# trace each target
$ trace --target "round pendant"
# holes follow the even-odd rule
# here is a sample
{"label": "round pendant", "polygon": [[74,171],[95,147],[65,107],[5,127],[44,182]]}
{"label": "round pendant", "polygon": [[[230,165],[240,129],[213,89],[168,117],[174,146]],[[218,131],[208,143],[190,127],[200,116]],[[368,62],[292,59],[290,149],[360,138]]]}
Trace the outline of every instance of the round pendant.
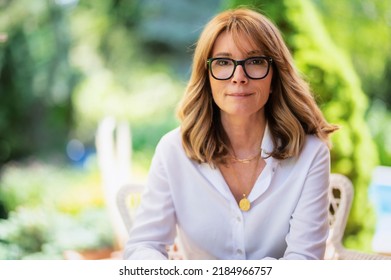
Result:
{"label": "round pendant", "polygon": [[246,197],[242,198],[239,202],[239,208],[243,211],[248,211],[250,209],[251,205],[249,200]]}

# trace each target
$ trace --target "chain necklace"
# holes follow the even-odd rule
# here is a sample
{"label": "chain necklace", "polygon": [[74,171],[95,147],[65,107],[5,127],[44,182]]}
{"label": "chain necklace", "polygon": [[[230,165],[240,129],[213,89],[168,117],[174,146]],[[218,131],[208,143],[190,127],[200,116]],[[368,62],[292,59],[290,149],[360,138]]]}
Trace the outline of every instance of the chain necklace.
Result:
{"label": "chain necklace", "polygon": [[[251,204],[247,197],[248,196],[244,193],[243,192],[243,197],[239,202],[239,208],[243,211],[249,211],[251,207]],[[251,184],[253,185],[255,182],[256,175],[257,173],[257,169],[259,162],[260,157],[260,153],[258,153],[257,156],[258,156],[253,172],[250,183]],[[241,181],[240,181],[235,169],[234,166],[232,166],[234,175],[239,186]],[[241,189],[243,190],[244,189],[241,185]],[[255,158],[254,156],[253,160]]]}
{"label": "chain necklace", "polygon": [[236,161],[240,163],[248,164],[249,163],[257,157],[260,153],[261,150],[262,152],[262,148],[260,151],[258,151],[253,155],[248,158],[242,159],[238,159],[240,158],[236,157],[235,153],[231,154],[231,157]]}

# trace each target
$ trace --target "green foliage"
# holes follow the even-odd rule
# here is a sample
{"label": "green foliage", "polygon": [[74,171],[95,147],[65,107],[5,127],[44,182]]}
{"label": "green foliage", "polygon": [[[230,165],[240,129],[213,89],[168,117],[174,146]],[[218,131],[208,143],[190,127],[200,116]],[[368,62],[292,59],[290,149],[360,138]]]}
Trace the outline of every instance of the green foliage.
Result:
{"label": "green foliage", "polygon": [[380,161],[381,165],[387,166],[391,166],[391,112],[387,109],[387,105],[383,102],[379,100],[374,100],[367,115],[368,123],[371,129],[374,141],[376,141],[379,153]]}
{"label": "green foliage", "polygon": [[380,98],[386,103],[389,109],[391,108],[391,95],[389,90],[391,85],[389,77],[388,69],[391,62],[391,2],[382,0],[339,1],[327,0],[312,0],[322,12],[325,24],[325,27],[332,37],[334,42],[343,49],[343,50],[352,60],[354,66],[362,81],[364,90],[371,99],[375,99]]}
{"label": "green foliage", "polygon": [[[7,212],[15,211],[20,207],[32,208],[39,207],[46,207],[59,209],[66,202],[66,198],[73,192],[79,193],[82,188],[88,190],[89,196],[89,204],[96,206],[103,206],[103,201],[92,203],[97,191],[95,186],[88,182],[89,178],[80,170],[73,169],[59,164],[47,164],[34,160],[17,163],[13,162],[6,164],[2,170],[0,185],[0,204],[3,204]],[[79,202],[82,196],[80,192],[79,194],[79,198],[73,198],[73,202],[68,202],[79,208],[72,212],[76,213],[84,207],[79,204],[87,202],[86,200]]]}
{"label": "green foliage", "polygon": [[[282,31],[289,46],[292,51],[298,67],[304,74],[312,88],[324,114],[329,122],[341,125],[341,129],[333,135],[332,163],[332,171],[347,175],[353,181],[355,188],[355,197],[346,232],[347,235],[354,236],[373,227],[374,217],[367,198],[367,190],[371,173],[378,160],[377,151],[364,118],[368,105],[365,95],[361,88],[360,81],[349,59],[335,44],[326,31],[319,13],[314,7],[310,1],[306,0],[282,1],[258,1],[262,4],[261,8],[266,14],[270,15]],[[256,6],[257,1],[232,1],[234,6],[247,2]],[[362,247],[368,244],[354,244]]]}
{"label": "green foliage", "polygon": [[70,45],[70,40],[67,27],[66,11],[52,1],[23,1],[7,1],[0,3],[0,31],[7,31],[7,39],[0,43],[0,157],[0,163],[17,158],[21,158],[35,153],[61,150],[65,143],[72,120],[71,112],[70,95],[76,80],[76,73],[68,63],[68,52]]}
{"label": "green foliage", "polygon": [[[42,168],[42,166],[35,162],[31,164],[29,168],[21,168],[21,166],[16,164],[8,164],[2,171],[3,175],[0,184],[0,201],[5,207],[7,212],[15,211],[17,208],[22,206],[27,207],[36,207],[40,205],[43,205],[49,201],[53,201],[57,194],[60,186],[65,181],[59,180],[59,176],[55,172],[59,171],[51,168]],[[51,185],[53,188],[46,188]],[[29,181],[25,179],[29,177]]]}
{"label": "green foliage", "polygon": [[373,139],[375,140],[380,157],[380,165],[391,165],[391,154],[389,146],[389,130],[386,124],[390,121],[390,117],[386,110],[391,110],[391,55],[390,51],[391,47],[391,2],[380,0],[345,1],[315,0],[316,5],[322,10],[325,26],[335,42],[340,46],[347,55],[352,58],[353,65],[360,77],[364,91],[370,99],[370,109],[367,113],[367,118]]}
{"label": "green foliage", "polygon": [[80,251],[107,248],[113,248],[113,233],[107,225],[110,223],[108,216],[104,209],[89,209],[75,216],[55,211],[41,207],[39,208],[22,208],[12,211],[8,220],[0,220],[0,259],[62,259],[65,250],[76,250]]}
{"label": "green foliage", "polygon": [[65,250],[87,250],[107,248],[114,248],[114,236],[108,214],[103,201],[103,194],[98,180],[86,177],[81,171],[65,167],[34,162],[30,162],[26,164],[7,164],[3,170],[3,176],[0,185],[0,197],[7,210],[9,216],[5,219],[0,219],[0,259],[62,259]]}

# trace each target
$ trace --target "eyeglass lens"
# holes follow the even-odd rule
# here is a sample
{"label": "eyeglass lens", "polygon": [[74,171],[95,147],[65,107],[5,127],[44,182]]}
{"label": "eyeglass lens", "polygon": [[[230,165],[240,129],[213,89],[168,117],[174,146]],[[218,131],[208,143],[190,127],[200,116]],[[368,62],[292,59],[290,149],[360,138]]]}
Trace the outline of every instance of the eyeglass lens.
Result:
{"label": "eyeglass lens", "polygon": [[237,66],[238,65],[242,65],[246,74],[249,78],[256,79],[261,79],[265,77],[268,73],[269,69],[269,60],[264,57],[252,57],[242,61],[236,61],[232,59],[228,58],[214,58],[210,60],[210,69],[214,78],[223,80],[228,79],[232,77]]}

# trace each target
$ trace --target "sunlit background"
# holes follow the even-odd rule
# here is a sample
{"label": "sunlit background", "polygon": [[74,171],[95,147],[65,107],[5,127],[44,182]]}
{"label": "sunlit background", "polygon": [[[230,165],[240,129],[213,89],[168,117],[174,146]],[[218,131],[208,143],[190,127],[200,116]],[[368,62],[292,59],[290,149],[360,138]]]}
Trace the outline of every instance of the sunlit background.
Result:
{"label": "sunlit background", "polygon": [[[177,103],[182,95],[189,76],[194,45],[205,23],[217,12],[225,8],[251,4],[259,8],[278,25],[293,53],[299,69],[310,83],[320,107],[329,121],[341,125],[342,129],[333,136],[332,171],[347,175],[354,182],[355,196],[344,238],[345,246],[371,252],[376,220],[375,206],[368,195],[375,167],[391,165],[391,2],[382,0],[250,0],[246,1],[200,0],[111,0],[104,1],[82,0],[0,0],[0,259],[59,259],[80,257],[83,253],[95,251],[105,257],[121,251],[126,235],[117,214],[113,192],[128,182],[144,182],[155,147],[161,136],[179,124],[175,114]],[[82,255],[86,258],[100,258],[92,255]]]}

